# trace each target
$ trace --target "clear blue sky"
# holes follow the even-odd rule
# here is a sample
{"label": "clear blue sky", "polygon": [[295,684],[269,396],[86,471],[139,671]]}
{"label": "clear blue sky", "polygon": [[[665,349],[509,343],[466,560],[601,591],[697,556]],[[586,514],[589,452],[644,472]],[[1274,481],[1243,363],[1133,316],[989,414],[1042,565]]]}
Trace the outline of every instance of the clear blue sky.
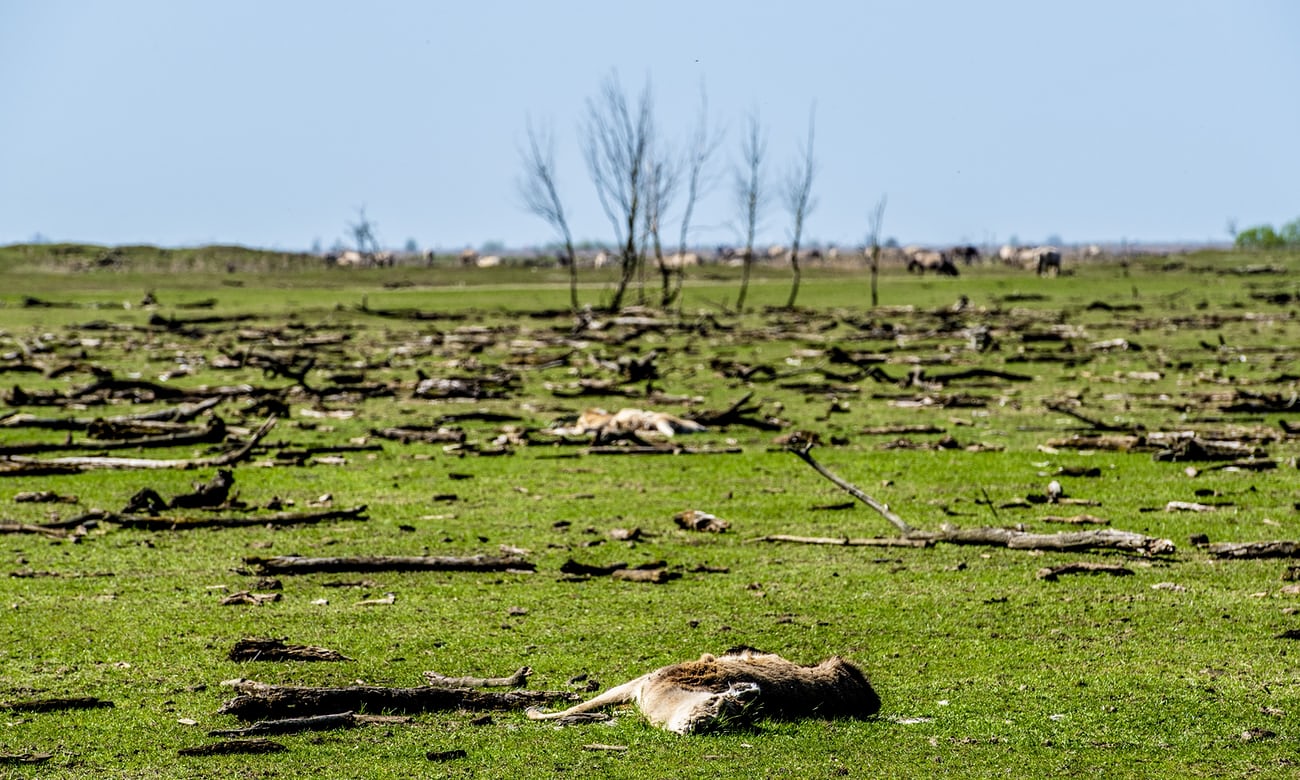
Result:
{"label": "clear blue sky", "polygon": [[[682,141],[695,119],[700,83],[707,87],[713,121],[729,131],[717,160],[722,182],[698,207],[694,240],[704,246],[736,240],[731,180],[745,114],[756,108],[768,134],[768,170],[772,187],[796,157],[815,100],[818,207],[806,225],[813,240],[860,244],[873,203],[888,195],[883,232],[905,243],[1040,241],[1053,234],[1068,242],[1224,240],[1230,217],[1243,226],[1300,217],[1300,4],[1289,0],[904,1],[701,2],[433,2],[301,0],[2,0],[0,15],[0,244],[31,240],[188,245],[218,242],[291,249],[335,243],[363,205],[384,245],[456,248],[498,240],[515,247],[553,240],[548,227],[520,207],[515,185],[526,118],[554,125],[562,193],[577,238],[609,241],[612,235],[582,160],[578,128],[586,100],[614,68],[631,92],[652,81],[661,133]],[[763,242],[784,242],[790,221],[776,200],[760,225]]]}

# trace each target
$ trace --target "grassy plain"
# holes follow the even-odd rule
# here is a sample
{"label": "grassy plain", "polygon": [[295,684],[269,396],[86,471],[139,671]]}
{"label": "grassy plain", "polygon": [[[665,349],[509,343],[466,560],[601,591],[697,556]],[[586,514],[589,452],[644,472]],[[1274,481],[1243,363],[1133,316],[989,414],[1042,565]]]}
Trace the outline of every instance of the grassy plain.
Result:
{"label": "grassy plain", "polygon": [[[242,383],[278,391],[292,412],[235,472],[240,499],[261,506],[277,497],[303,508],[326,493],[336,506],[368,505],[367,522],[149,532],[103,525],[78,542],[6,534],[0,622],[0,702],[54,696],[98,696],[113,708],[53,713],[1,712],[0,755],[53,754],[42,765],[0,764],[0,777],[901,777],[958,776],[1289,777],[1300,772],[1296,643],[1300,606],[1285,560],[1220,561],[1188,541],[1196,533],[1218,542],[1300,538],[1295,442],[1279,424],[1297,412],[1225,412],[1243,393],[1295,395],[1299,257],[1208,255],[1072,265],[1059,280],[983,265],[957,279],[917,278],[889,268],[881,281],[881,309],[871,310],[863,271],[808,271],[798,313],[764,309],[784,302],[788,282],[778,270],[760,274],[743,315],[729,310],[736,284],[726,271],[691,277],[673,326],[644,332],[613,324],[577,345],[565,339],[574,319],[560,313],[569,298],[561,273],[538,269],[317,269],[294,257],[126,252],[106,263],[101,251],[0,248],[0,340],[6,388],[67,392],[92,380],[89,366],[187,389]],[[579,673],[610,686],[662,665],[737,645],[752,645],[808,664],[837,653],[866,669],[885,703],[880,718],[862,722],[761,722],[755,730],[683,739],[651,728],[629,709],[609,723],[557,729],[506,711],[479,725],[466,712],[420,714],[407,724],[275,737],[288,751],[264,756],[179,757],[177,750],[213,741],[205,732],[240,725],[216,712],[231,677],[286,684],[418,686],[422,671],[497,676],[530,665],[533,688],[562,689]],[[921,528],[1015,524],[1046,533],[1063,529],[1042,518],[1088,511],[1117,528],[1174,540],[1178,553],[1158,558],[943,545],[917,549],[755,543],[762,535],[885,536],[894,530],[867,508],[827,509],[848,498],[772,442],[774,433],[734,425],[681,440],[694,448],[740,447],[741,454],[593,455],[569,444],[508,445],[510,455],[491,457],[375,438],[375,428],[437,424],[444,415],[479,409],[519,415],[518,427],[536,431],[587,406],[650,406],[680,413],[725,407],[749,391],[767,414],[823,437],[813,455]],[[417,573],[319,574],[284,577],[281,601],[260,606],[220,606],[223,596],[257,587],[247,555],[495,554],[501,545],[527,550],[536,574]],[[212,475],[201,469],[0,478],[1,521],[34,523],[122,505],[145,485],[169,497]],[[1254,438],[1275,470],[1155,461],[1151,453],[1047,445],[1086,426],[1043,403],[1078,399],[1080,411],[1116,425]],[[292,380],[247,367],[218,368],[223,353],[307,354],[304,338],[324,335],[306,385],[340,388],[339,374],[358,373],[393,392],[387,397],[304,393]],[[579,378],[617,379],[617,358],[660,349],[655,390],[687,401],[562,395]],[[246,635],[335,648],[354,660],[336,664],[232,663],[226,653]],[[417,376],[485,376],[504,369],[519,378],[504,398],[468,401],[416,398]],[[560,576],[566,559],[598,564],[663,560],[680,577],[660,585]],[[959,448],[890,446],[901,436],[863,434],[868,426],[932,424],[957,440]],[[300,465],[274,464],[276,450],[367,441],[383,448]],[[1133,575],[1036,578],[1039,568],[1075,561],[1123,563]],[[1055,480],[1096,507],[1006,506]],[[74,410],[24,404],[5,410],[49,416],[109,416],[169,404],[119,404]],[[709,511],[733,523],[726,534],[686,533],[671,517],[687,507]],[[918,383],[876,381],[830,359],[836,347],[900,380],[920,368]],[[0,445],[64,442],[67,432],[0,426]],[[994,377],[934,384],[932,377],[973,368],[1033,377],[1025,383]],[[42,489],[77,498],[76,505],[13,503],[15,494]],[[232,426],[257,427],[239,395],[216,409]],[[465,421],[468,439],[489,449],[503,424]],[[1218,504],[1212,513],[1164,512],[1169,500]],[[983,325],[999,348],[973,350],[970,334]],[[734,366],[771,366],[779,376],[736,377]],[[183,458],[205,453],[191,447],[127,455]],[[245,319],[175,328],[175,322],[212,315]],[[1056,476],[1062,467],[1096,467],[1100,477]],[[598,305],[605,282],[587,281],[581,297]],[[441,318],[378,317],[374,310],[423,312]],[[637,541],[615,541],[612,529],[641,529]],[[425,755],[455,749],[465,757],[433,763]],[[524,367],[525,349],[555,360]],[[304,411],[355,411],[351,417],[308,416]],[[915,446],[938,442],[934,434],[906,436]],[[358,605],[391,591],[393,605]],[[627,746],[624,752],[585,749],[593,743]],[[1128,349],[1094,346],[1120,338]]]}

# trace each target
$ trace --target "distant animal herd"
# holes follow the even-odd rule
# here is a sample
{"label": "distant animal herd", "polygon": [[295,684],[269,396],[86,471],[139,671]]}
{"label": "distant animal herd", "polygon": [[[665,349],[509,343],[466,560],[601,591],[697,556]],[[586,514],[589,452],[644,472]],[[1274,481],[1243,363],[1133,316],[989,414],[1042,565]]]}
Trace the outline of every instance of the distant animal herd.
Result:
{"label": "distant animal herd", "polygon": [[[882,247],[880,253],[881,264],[904,265],[908,271],[919,274],[932,273],[945,276],[960,276],[960,266],[968,266],[995,258],[1005,265],[1036,272],[1039,276],[1055,276],[1061,274],[1063,251],[1054,245],[1028,246],[1003,245],[995,253],[967,244],[942,249],[917,245]],[[416,252],[337,250],[321,255],[325,264],[338,267],[381,268],[399,265],[433,265],[437,257],[432,250]],[[662,258],[663,266],[674,270],[705,265],[740,266],[746,261],[745,250],[721,244],[715,248],[668,254]],[[500,254],[482,254],[472,249],[466,249],[454,256],[454,262],[462,268],[492,268],[508,263],[530,266],[543,266],[564,262],[560,256],[532,251],[512,253],[507,257]],[[798,260],[809,265],[827,265],[860,264],[867,253],[862,247],[844,249],[833,246],[800,250]],[[578,267],[600,268],[616,264],[619,257],[601,249],[577,252]],[[791,261],[791,250],[779,244],[763,249],[755,249],[751,258],[754,262],[771,264]],[[1072,248],[1070,256],[1079,259],[1095,258],[1104,254],[1099,246]],[[647,258],[651,266],[660,263],[657,258]]]}

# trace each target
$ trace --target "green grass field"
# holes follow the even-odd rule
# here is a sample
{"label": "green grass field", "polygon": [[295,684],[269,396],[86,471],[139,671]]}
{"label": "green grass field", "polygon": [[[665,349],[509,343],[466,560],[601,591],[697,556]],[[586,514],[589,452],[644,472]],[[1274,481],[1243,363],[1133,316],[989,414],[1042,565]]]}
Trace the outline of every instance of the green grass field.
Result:
{"label": "green grass field", "polygon": [[[301,258],[236,250],[176,250],[85,248],[0,247],[0,386],[5,403],[0,446],[77,444],[86,433],[13,425],[19,417],[100,418],[174,406],[179,400],[66,399],[105,373],[199,395],[234,387],[215,411],[240,440],[266,418],[256,398],[278,398],[290,412],[233,472],[242,502],[368,507],[368,521],[140,531],[103,522],[77,540],[7,532],[0,623],[0,704],[52,697],[97,696],[113,707],[38,713],[3,709],[0,777],[930,777],[934,776],[1293,777],[1300,771],[1296,648],[1300,600],[1289,559],[1224,560],[1191,543],[1298,539],[1297,439],[1289,434],[1300,347],[1300,256],[1210,254],[1066,266],[1067,276],[1041,279],[1005,267],[975,266],[958,279],[920,278],[886,268],[873,312],[864,271],[808,270],[797,311],[781,311],[789,281],[779,268],[759,273],[744,313],[732,311],[737,282],[727,269],[688,276],[681,308],[648,330],[616,323],[574,336],[564,275],[552,269],[319,269]],[[880,717],[864,721],[768,721],[738,732],[683,738],[652,728],[630,707],[609,722],[558,728],[513,711],[420,713],[406,722],[271,737],[288,750],[265,755],[181,756],[177,751],[218,741],[207,732],[244,725],[218,711],[233,677],[280,684],[420,686],[423,671],[496,677],[530,665],[530,689],[565,690],[582,673],[606,688],[663,665],[740,645],[754,646],[808,664],[838,653],[864,668],[884,701]],[[755,541],[766,534],[866,538],[896,534],[887,521],[850,498],[773,441],[794,429],[819,433],[815,458],[920,528],[1015,526],[1044,534],[1074,529],[1043,518],[1089,513],[1120,529],[1173,540],[1177,553],[1147,558],[1103,551],[1062,553],[947,544],[924,548],[826,546]],[[600,455],[538,432],[591,406],[653,408],[680,414],[723,409],[747,393],[784,431],[728,425],[674,443],[724,454]],[[117,512],[144,486],[170,498],[211,477],[215,469],[109,470],[0,478],[0,522],[38,524],[98,509]],[[245,557],[494,554],[522,549],[535,573],[380,572],[284,575],[279,602],[222,607],[223,597],[263,587]],[[1119,428],[1246,442],[1253,455],[1232,461],[1157,461],[1151,452],[1053,444],[1089,427],[1045,403],[1076,403],[1077,412]],[[354,660],[334,663],[230,662],[226,654],[244,636],[331,647]],[[442,400],[416,395],[419,378],[501,376],[513,376],[500,398]],[[662,585],[562,575],[568,559],[595,565],[664,561],[675,578]],[[443,423],[463,428],[468,447],[394,442],[376,430]],[[1078,561],[1124,565],[1132,574],[1036,577],[1040,569]],[[659,351],[653,384],[620,382],[618,359]],[[693,507],[731,522],[723,535],[683,531],[672,516]],[[103,454],[182,459],[212,455],[211,444]],[[250,357],[315,361],[299,382]],[[1080,505],[1029,504],[1055,478]],[[599,307],[610,280],[584,278],[581,299]],[[879,434],[867,428],[930,424],[943,434]],[[515,415],[514,423],[445,419],[466,411]],[[15,502],[28,491],[52,491],[76,503]],[[613,383],[604,395],[572,396],[582,379]],[[1165,511],[1171,500],[1215,505],[1211,512]],[[1233,411],[1251,398],[1279,401],[1268,411]],[[98,454],[93,442],[38,457]],[[981,327],[997,348],[972,348]],[[309,446],[342,450],[294,458]],[[392,605],[360,605],[392,592]],[[1095,466],[1099,476],[1058,476]]]}

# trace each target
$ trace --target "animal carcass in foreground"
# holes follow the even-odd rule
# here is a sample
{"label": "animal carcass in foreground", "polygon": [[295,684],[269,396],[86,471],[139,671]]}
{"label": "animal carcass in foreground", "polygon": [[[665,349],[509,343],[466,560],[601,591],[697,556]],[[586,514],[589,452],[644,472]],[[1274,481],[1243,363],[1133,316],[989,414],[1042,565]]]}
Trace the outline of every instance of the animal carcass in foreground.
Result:
{"label": "animal carcass in foreground", "polygon": [[735,648],[720,656],[704,654],[698,660],[667,666],[609,690],[588,701],[562,711],[546,713],[530,708],[526,714],[533,720],[561,719],[622,703],[635,702],[652,725],[683,735],[715,730],[744,723],[761,716],[786,719],[805,718],[867,718],[879,712],[881,701],[863,672],[837,655],[814,666],[801,666],[779,656],[746,648]]}
{"label": "animal carcass in foreground", "polygon": [[705,426],[697,422],[666,413],[625,407],[612,414],[603,409],[593,408],[583,412],[572,427],[556,429],[562,435],[582,435],[595,433],[598,441],[641,433],[656,433],[670,437],[678,433],[692,433],[706,430]]}

